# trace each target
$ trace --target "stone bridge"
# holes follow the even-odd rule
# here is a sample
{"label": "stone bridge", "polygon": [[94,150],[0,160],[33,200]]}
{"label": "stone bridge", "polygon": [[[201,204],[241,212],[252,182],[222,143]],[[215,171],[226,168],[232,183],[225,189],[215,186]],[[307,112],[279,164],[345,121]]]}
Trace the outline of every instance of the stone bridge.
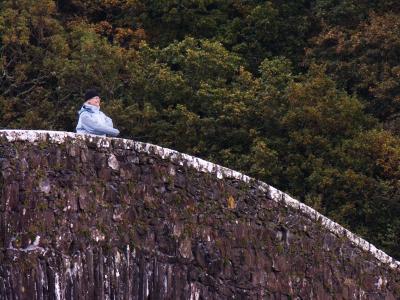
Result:
{"label": "stone bridge", "polygon": [[128,140],[62,132],[3,130],[0,135],[0,299],[288,299],[400,299],[400,263],[358,236],[275,188],[237,172],[188,155],[154,145]]}

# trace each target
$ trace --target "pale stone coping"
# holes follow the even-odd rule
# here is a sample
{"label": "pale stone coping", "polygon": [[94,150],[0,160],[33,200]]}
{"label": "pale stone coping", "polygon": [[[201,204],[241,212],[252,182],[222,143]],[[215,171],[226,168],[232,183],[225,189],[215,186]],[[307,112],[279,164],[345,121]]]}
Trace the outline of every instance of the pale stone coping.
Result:
{"label": "pale stone coping", "polygon": [[133,149],[139,152],[154,154],[162,158],[177,162],[181,165],[186,165],[192,167],[201,172],[212,173],[216,175],[218,179],[227,178],[233,178],[248,183],[252,182],[256,183],[261,191],[267,194],[269,198],[279,203],[283,203],[287,207],[291,207],[302,212],[313,220],[321,223],[321,225],[337,236],[347,238],[356,246],[370,253],[381,262],[388,265],[393,269],[400,270],[400,262],[391,257],[384,252],[365,240],[346,229],[337,223],[322,215],[312,208],[291,197],[287,194],[263,182],[254,179],[237,171],[215,164],[193,156],[155,145],[126,139],[112,138],[86,134],[78,134],[70,132],[35,130],[0,130],[0,136],[4,136],[9,142],[20,141],[27,141],[33,143],[40,141],[47,141],[59,144],[64,143],[67,138],[91,142],[95,142],[98,148],[109,148],[112,140],[117,140],[122,143],[125,149]]}

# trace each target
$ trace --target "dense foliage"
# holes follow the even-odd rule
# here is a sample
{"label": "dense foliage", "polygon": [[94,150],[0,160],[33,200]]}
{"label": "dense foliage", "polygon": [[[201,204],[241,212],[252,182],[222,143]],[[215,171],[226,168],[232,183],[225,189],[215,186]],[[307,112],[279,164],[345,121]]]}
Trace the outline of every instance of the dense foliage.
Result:
{"label": "dense foliage", "polygon": [[5,128],[49,129],[74,131],[84,91],[90,87],[99,87],[103,100],[103,108],[112,118],[124,137],[167,146],[244,172],[286,191],[374,243],[395,257],[400,259],[400,151],[399,126],[396,121],[400,113],[400,13],[395,1],[273,0],[169,0],[165,1],[129,0],[5,0],[0,3],[0,127]]}

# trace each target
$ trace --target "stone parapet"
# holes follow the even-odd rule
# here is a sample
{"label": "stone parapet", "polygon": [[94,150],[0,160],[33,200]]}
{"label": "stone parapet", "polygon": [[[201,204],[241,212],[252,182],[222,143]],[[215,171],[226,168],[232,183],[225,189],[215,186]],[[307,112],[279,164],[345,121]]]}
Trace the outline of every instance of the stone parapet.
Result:
{"label": "stone parapet", "polygon": [[3,130],[0,134],[1,199],[0,206],[0,246],[3,250],[3,263],[0,267],[0,299],[14,299],[10,295],[18,295],[17,299],[43,299],[47,297],[59,299],[148,299],[228,299],[233,298],[264,299],[283,299],[281,297],[327,299],[396,299],[400,297],[400,263],[366,241],[302,203],[275,188],[240,173],[186,154],[154,145],[123,139],[50,131]]}

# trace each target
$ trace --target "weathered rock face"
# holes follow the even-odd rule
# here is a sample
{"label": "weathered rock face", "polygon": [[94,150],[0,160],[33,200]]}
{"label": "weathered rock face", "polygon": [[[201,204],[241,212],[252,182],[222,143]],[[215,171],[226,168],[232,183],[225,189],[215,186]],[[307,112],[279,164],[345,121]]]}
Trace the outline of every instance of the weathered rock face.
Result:
{"label": "weathered rock face", "polygon": [[275,189],[236,172],[170,150],[131,141],[53,132],[3,131],[0,135],[0,248],[0,299],[287,299],[400,299],[400,264],[360,238]]}

